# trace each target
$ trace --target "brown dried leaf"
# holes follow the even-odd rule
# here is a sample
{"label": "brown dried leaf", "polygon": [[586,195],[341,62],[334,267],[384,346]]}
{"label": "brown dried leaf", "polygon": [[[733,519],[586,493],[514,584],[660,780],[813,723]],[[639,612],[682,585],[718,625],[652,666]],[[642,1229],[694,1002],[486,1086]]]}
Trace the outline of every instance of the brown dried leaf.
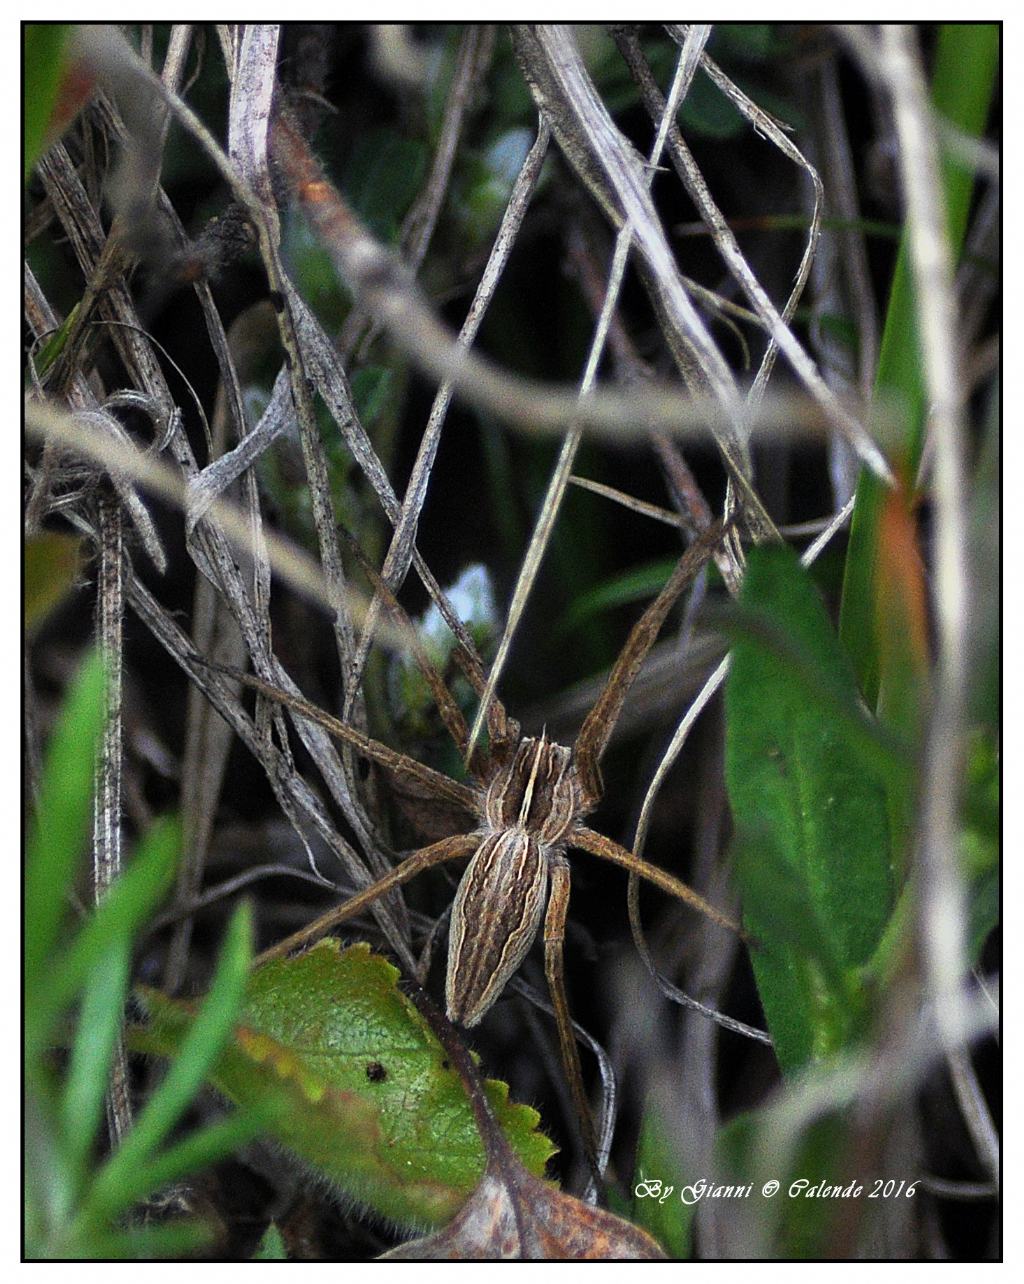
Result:
{"label": "brown dried leaf", "polygon": [[450,1223],[438,1232],[404,1243],[383,1256],[388,1259],[421,1260],[648,1260],[665,1258],[664,1252],[649,1234],[610,1212],[590,1206],[560,1191],[555,1185],[535,1177],[509,1155],[499,1164],[491,1163],[471,1197]]}

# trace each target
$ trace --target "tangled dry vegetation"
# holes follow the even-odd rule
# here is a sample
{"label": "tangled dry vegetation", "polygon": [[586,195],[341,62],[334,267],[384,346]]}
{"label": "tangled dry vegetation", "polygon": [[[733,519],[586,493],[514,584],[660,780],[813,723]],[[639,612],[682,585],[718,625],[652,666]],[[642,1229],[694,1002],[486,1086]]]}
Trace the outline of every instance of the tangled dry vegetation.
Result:
{"label": "tangled dry vegetation", "polygon": [[[81,1014],[73,1039],[40,1033],[29,1130],[68,1176],[64,1199],[30,1201],[29,1241],[38,1256],[203,1252],[222,1256],[373,1257],[421,1227],[444,1227],[405,1255],[992,1257],[996,1246],[995,1011],[996,642],[998,161],[985,135],[995,54],[965,28],[422,26],[253,25],[71,28],[52,53],[55,110],[26,189],[27,793],[46,805],[50,726],[91,637],[106,664],[88,875],[29,899],[55,943],[60,905],[104,905],[162,812],[181,814],[171,892],[126,927],[116,968],[95,941],[54,1003]],[[317,950],[249,972],[250,959],[385,874],[407,853],[474,827],[464,765],[502,745],[497,696],[530,735],[573,744],[639,614],[702,532],[707,560],[633,683],[606,755],[595,827],[745,925],[751,945],[599,860],[577,857],[564,946],[571,1026],[556,1027],[537,948],[471,1032],[450,1027],[435,1007],[456,874],[442,866],[368,904],[340,932],[375,952]],[[688,1182],[742,1188],[799,1180],[895,1184],[877,1201],[680,1200]],[[799,858],[773,829],[773,792],[808,781]],[[976,105],[946,104],[941,130],[929,102],[956,60],[977,70]],[[451,1166],[403,1184],[375,1148],[382,1135],[409,1166],[451,1149]],[[234,1100],[239,1132],[172,1160],[171,1137],[209,1136]],[[227,993],[233,957],[238,981],[215,1038],[189,1001]],[[93,1123],[67,1124],[88,1064],[101,1073]],[[243,1114],[293,1086],[292,1127]],[[346,742],[294,706],[303,698],[356,730]],[[836,823],[859,833],[844,868],[830,866]],[[97,1051],[80,1034],[88,1012],[111,1015]],[[401,1052],[420,1041],[433,1070],[401,1068]],[[451,938],[473,929],[460,901]],[[113,1162],[135,1152],[135,1185]],[[356,752],[359,735],[396,754]]]}

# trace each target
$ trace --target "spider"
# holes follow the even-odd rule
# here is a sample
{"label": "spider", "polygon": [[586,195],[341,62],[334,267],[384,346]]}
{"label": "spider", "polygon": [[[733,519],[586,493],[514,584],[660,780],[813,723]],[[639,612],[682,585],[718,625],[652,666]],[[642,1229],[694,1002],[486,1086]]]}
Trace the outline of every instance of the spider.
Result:
{"label": "spider", "polygon": [[[580,850],[626,868],[741,936],[740,926],[675,877],[640,858],[584,823],[603,795],[599,764],[630,688],[671,607],[723,538],[725,527],[717,522],[688,548],[659,594],[634,626],[572,749],[542,736],[524,736],[496,698],[488,711],[489,744],[474,756],[468,755],[468,731],[460,709],[419,644],[413,627],[378,574],[360,560],[405,638],[473,779],[460,783],[369,737],[305,701],[247,674],[243,680],[258,692],[317,723],[365,757],[418,782],[437,800],[455,804],[476,819],[476,827],[413,852],[386,874],[259,956],[263,963],[312,942],[424,870],[449,861],[470,857],[457,889],[451,913],[445,991],[448,1019],[467,1028],[482,1021],[526,956],[543,923],[545,970],[554,1008],[560,1046],[588,1158],[593,1168],[594,1136],[566,994],[562,948],[571,885],[567,850]],[[478,659],[461,643],[455,656],[479,694],[485,680]]]}

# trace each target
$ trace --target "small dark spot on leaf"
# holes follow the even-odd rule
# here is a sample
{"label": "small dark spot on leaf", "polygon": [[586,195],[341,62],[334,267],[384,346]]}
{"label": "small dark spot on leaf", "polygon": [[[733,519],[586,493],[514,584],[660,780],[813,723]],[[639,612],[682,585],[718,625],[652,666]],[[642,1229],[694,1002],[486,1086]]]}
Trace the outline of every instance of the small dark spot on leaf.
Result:
{"label": "small dark spot on leaf", "polygon": [[444,1071],[450,1069],[450,1063],[448,1059],[443,1059],[441,1063],[441,1067]]}
{"label": "small dark spot on leaf", "polygon": [[369,1081],[375,1083],[383,1082],[387,1076],[386,1068],[379,1062],[374,1061],[367,1064],[366,1069],[366,1076]]}

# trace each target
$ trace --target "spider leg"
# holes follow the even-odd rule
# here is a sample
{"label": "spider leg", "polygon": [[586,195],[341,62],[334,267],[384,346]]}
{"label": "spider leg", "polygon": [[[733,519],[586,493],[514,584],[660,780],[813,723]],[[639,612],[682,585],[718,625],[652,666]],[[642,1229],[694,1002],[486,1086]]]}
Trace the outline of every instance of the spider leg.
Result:
{"label": "spider leg", "polygon": [[612,840],[582,825],[573,831],[570,840],[572,846],[616,864],[645,879],[699,912],[720,926],[739,935],[744,940],[749,939],[738,923],[712,905],[687,885],[667,872],[635,855]]}
{"label": "spider leg", "polygon": [[429,658],[407,613],[397,600],[393,591],[352,536],[344,532],[351,549],[381,602],[402,636],[417,667],[429,687],[439,713],[460,754],[464,756],[469,732],[463,714],[437,667]]}
{"label": "spider leg", "polygon": [[470,855],[480,842],[479,834],[464,834],[449,837],[416,852],[371,884],[301,929],[263,952],[254,961],[258,965],[282,956],[301,946],[311,944],[335,926],[359,913],[390,890],[404,883],[431,866]]}
{"label": "spider leg", "polygon": [[420,985],[425,985],[432,963],[437,943],[443,932],[448,928],[450,921],[451,907],[450,904],[434,922],[425,941],[417,962],[416,975]]}
{"label": "spider leg", "polygon": [[395,773],[416,779],[428,789],[432,795],[450,802],[473,814],[479,810],[480,798],[478,791],[446,776],[370,737],[329,714],[314,704],[279,688],[253,675],[213,663],[193,654],[192,659],[210,668],[227,673],[267,698],[287,708],[294,713],[321,726],[338,739],[354,748],[365,757],[386,767]]}
{"label": "spider leg", "polygon": [[554,1010],[562,1060],[576,1113],[586,1159],[599,1188],[603,1180],[597,1162],[597,1143],[592,1113],[584,1089],[580,1059],[567,998],[564,970],[564,939],[570,889],[570,868],[564,856],[558,855],[550,858],[550,889],[544,927],[545,972]]}
{"label": "spider leg", "polygon": [[[403,636],[415,663],[428,685],[441,717],[461,756],[466,759],[469,734],[464,716],[438,669],[428,656],[406,611],[397,600],[393,591],[353,538],[348,536],[350,547],[393,621]],[[504,746],[519,738],[519,726],[509,719],[503,706],[496,698],[489,712],[488,729],[492,751],[484,755],[476,770],[478,776],[488,776],[492,757],[502,759]],[[455,644],[453,654],[456,663],[478,695],[482,694],[486,684],[482,663],[466,630],[461,627],[452,631]],[[445,619],[450,628],[455,617]]]}
{"label": "spider leg", "polygon": [[682,556],[668,581],[634,626],[610,673],[604,689],[583,723],[575,745],[574,754],[585,797],[585,806],[590,807],[600,798],[602,791],[599,763],[619,716],[627,694],[638,674],[673,604],[694,578],[722,540],[725,526],[719,521],[714,523],[694,541]]}

